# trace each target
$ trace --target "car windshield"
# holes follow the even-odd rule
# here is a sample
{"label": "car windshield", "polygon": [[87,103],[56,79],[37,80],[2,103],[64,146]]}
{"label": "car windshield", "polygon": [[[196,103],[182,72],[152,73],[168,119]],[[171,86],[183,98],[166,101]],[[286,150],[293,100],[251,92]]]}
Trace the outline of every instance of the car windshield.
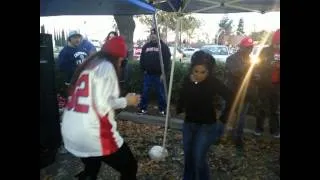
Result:
{"label": "car windshield", "polygon": [[228,51],[226,47],[216,46],[206,46],[208,47],[204,47],[204,49],[207,49],[211,51],[213,55],[228,55]]}

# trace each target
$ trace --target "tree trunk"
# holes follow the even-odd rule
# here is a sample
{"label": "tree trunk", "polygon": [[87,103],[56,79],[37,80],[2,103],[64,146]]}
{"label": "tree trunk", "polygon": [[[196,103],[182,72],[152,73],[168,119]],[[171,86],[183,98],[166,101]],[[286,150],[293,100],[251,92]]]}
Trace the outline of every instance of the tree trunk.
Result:
{"label": "tree trunk", "polygon": [[133,16],[124,16],[114,15],[114,18],[117,24],[118,30],[119,28],[120,35],[124,36],[125,39],[128,47],[128,59],[131,60],[133,59],[133,47],[134,43],[133,42],[133,38],[135,27],[135,22],[133,18]]}

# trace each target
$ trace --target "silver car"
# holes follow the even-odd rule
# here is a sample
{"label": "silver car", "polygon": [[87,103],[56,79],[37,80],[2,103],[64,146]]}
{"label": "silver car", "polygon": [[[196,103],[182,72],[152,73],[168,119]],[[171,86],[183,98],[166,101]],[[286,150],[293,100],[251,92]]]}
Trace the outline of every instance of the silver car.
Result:
{"label": "silver car", "polygon": [[195,52],[199,50],[200,49],[194,48],[184,48],[182,51],[184,55],[185,53],[186,57],[191,57],[194,53]]}
{"label": "silver car", "polygon": [[205,51],[213,56],[217,61],[226,62],[227,57],[231,54],[228,47],[224,45],[206,45],[202,47],[201,46],[201,50]]}

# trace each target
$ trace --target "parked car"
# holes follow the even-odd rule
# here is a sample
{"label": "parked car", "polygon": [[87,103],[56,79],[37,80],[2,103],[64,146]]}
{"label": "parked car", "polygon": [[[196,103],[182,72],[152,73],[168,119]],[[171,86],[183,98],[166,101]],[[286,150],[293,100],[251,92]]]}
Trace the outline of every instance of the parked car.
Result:
{"label": "parked car", "polygon": [[226,62],[227,57],[231,54],[228,47],[224,45],[206,45],[202,47],[201,46],[201,50],[205,51],[212,55],[217,61]]}
{"label": "parked car", "polygon": [[194,52],[198,51],[200,49],[194,48],[185,48],[182,50],[183,54],[184,54],[188,57],[191,57],[192,56]]}
{"label": "parked car", "polygon": [[[181,63],[183,59],[185,57],[186,57],[182,51],[178,48],[177,49],[175,59],[180,61]],[[171,60],[173,60],[174,52],[174,48],[176,47],[170,46],[169,45],[170,52],[172,56],[171,55]]]}

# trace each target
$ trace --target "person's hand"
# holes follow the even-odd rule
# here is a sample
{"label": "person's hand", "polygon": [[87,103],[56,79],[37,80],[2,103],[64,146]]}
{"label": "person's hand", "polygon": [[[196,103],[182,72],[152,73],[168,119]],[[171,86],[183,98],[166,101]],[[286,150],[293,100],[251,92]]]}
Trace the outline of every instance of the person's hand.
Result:
{"label": "person's hand", "polygon": [[126,95],[127,105],[130,106],[138,106],[138,105],[140,102],[140,95],[136,95],[135,93],[129,93]]}

